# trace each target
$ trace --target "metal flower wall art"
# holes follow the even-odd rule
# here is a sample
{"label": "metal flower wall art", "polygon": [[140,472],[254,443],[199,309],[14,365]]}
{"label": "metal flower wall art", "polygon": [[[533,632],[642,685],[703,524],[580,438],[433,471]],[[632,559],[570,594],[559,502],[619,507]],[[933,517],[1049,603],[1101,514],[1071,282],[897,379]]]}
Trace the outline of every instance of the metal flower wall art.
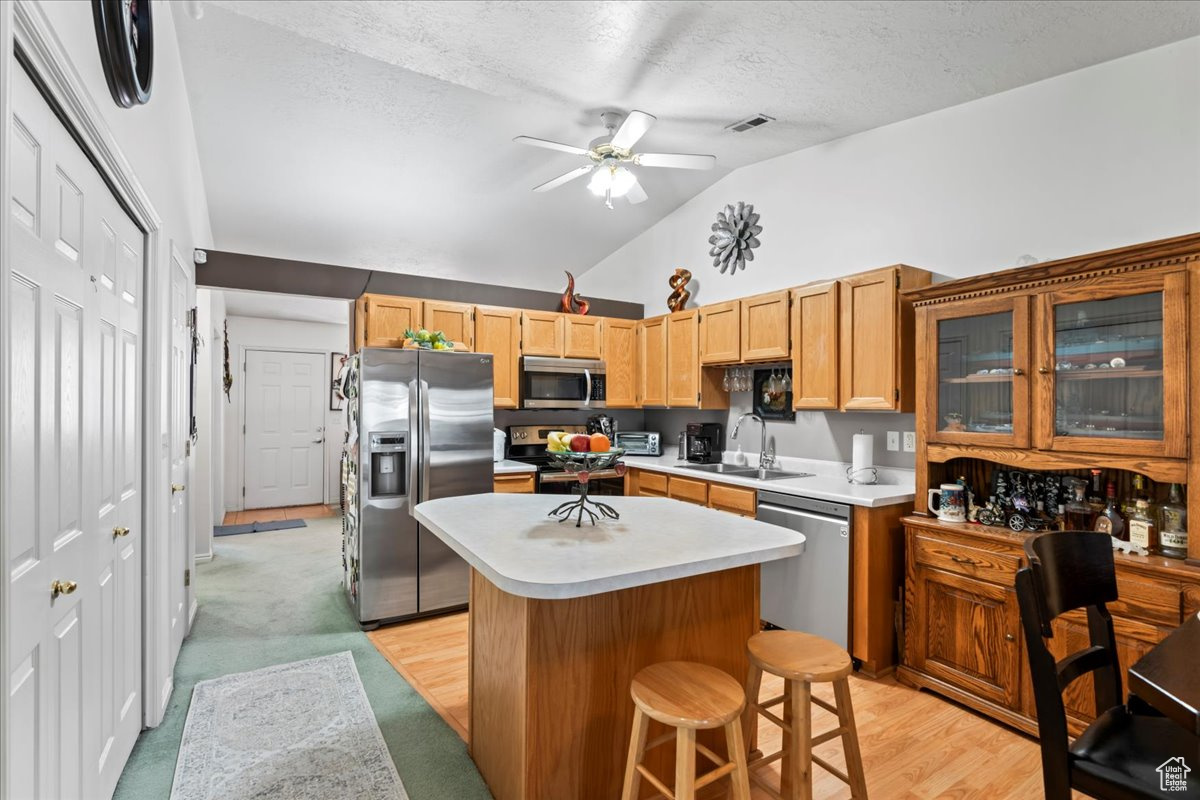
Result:
{"label": "metal flower wall art", "polygon": [[728,205],[717,215],[717,221],[710,227],[713,232],[708,241],[711,246],[709,253],[713,258],[713,266],[719,268],[723,275],[728,269],[731,275],[745,268],[745,263],[754,259],[752,250],[760,245],[758,237],[762,230],[762,226],[758,224],[760,215],[754,211],[754,205],[739,201],[736,206]]}

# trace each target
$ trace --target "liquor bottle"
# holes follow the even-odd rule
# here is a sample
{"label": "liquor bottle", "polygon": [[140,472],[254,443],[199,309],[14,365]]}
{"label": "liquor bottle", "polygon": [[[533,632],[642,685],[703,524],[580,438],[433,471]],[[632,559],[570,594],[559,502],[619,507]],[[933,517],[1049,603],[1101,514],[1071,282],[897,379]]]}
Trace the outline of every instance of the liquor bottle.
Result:
{"label": "liquor bottle", "polygon": [[1063,480],[1064,485],[1069,486],[1073,494],[1072,499],[1066,503],[1063,514],[1065,530],[1078,531],[1093,531],[1096,515],[1085,499],[1088,484],[1083,479],[1068,477]]}
{"label": "liquor bottle", "polygon": [[1187,507],[1182,498],[1181,488],[1179,484],[1171,484],[1168,502],[1162,505],[1160,512],[1160,550],[1162,555],[1174,558],[1186,558],[1188,547],[1187,518]]}
{"label": "liquor bottle", "polygon": [[1128,539],[1131,544],[1144,548],[1150,553],[1156,553],[1159,548],[1159,541],[1158,524],[1150,512],[1149,503],[1145,498],[1137,501],[1134,513],[1128,520]]}
{"label": "liquor bottle", "polygon": [[1115,483],[1110,481],[1107,487],[1107,500],[1105,508],[1096,519],[1094,525],[1094,530],[1107,533],[1113,537],[1122,541],[1128,541],[1128,533],[1125,520],[1122,516],[1117,505]]}
{"label": "liquor bottle", "polygon": [[1101,481],[1102,471],[1099,469],[1090,469],[1091,481],[1091,491],[1088,497],[1088,502],[1094,512],[1098,515],[1102,514],[1106,505]]}
{"label": "liquor bottle", "polygon": [[1135,474],[1133,480],[1133,488],[1131,494],[1123,499],[1121,503],[1121,511],[1128,520],[1136,511],[1138,501],[1142,500],[1146,500],[1151,510],[1152,516],[1154,516],[1154,504],[1147,491],[1146,486],[1146,481],[1143,475],[1139,474]]}

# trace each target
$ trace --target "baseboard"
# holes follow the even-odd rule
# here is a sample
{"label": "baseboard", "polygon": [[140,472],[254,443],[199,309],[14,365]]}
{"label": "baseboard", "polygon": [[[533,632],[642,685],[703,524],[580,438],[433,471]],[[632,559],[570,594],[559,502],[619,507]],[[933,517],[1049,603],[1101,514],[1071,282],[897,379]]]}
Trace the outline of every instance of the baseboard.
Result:
{"label": "baseboard", "polygon": [[916,689],[923,689],[939,694],[948,699],[1023,733],[1034,737],[1038,736],[1037,722],[1020,713],[979,697],[951,684],[901,664],[896,670],[896,678],[900,683]]}
{"label": "baseboard", "polygon": [[201,563],[206,563],[212,561],[213,557],[213,553],[211,551],[203,554],[196,554],[194,557],[194,562],[198,564]]}
{"label": "baseboard", "polygon": [[173,676],[169,676],[166,680],[160,693],[160,697],[158,713],[160,724],[165,715],[173,690]]}
{"label": "baseboard", "polygon": [[196,616],[198,612],[198,601],[194,599],[189,610],[188,629],[189,635]]}

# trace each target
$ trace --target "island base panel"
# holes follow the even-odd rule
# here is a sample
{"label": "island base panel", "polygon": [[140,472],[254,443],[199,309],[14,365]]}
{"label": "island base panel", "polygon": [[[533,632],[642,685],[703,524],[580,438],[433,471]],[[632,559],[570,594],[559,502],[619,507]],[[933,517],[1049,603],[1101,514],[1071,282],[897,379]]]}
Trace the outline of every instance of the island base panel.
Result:
{"label": "island base panel", "polygon": [[[539,600],[506,594],[476,572],[471,579],[470,752],[496,800],[609,800],[619,797],[634,710],[628,687],[637,670],[659,661],[690,660],[717,666],[742,682],[749,668],[744,643],[759,629],[759,566],[754,565],[575,599]],[[674,747],[665,745],[647,754],[646,765],[658,775],[670,780],[674,769]],[[698,739],[720,755],[726,755],[722,730],[700,732]],[[668,728],[654,722],[648,738],[664,734]],[[710,787],[723,792],[725,780]]]}

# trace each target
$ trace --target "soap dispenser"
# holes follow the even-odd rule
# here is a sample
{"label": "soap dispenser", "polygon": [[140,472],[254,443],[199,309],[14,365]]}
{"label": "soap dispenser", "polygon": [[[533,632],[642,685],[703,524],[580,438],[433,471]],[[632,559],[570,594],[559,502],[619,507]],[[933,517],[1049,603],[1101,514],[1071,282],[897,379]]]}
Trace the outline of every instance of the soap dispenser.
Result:
{"label": "soap dispenser", "polygon": [[734,464],[738,466],[745,466],[747,463],[747,458],[742,448],[742,446],[739,442],[737,450],[733,457]]}

